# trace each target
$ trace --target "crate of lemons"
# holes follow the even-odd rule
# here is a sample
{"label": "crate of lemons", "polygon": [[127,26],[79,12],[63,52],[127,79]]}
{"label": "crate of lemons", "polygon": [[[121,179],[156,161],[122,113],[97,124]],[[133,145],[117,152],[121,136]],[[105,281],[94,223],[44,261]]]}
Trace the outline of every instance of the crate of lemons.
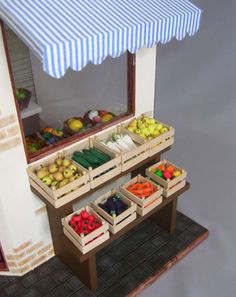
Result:
{"label": "crate of lemons", "polygon": [[146,115],[143,115],[138,118],[133,119],[129,123],[125,128],[126,130],[135,141],[141,144],[146,145],[149,150],[149,157],[155,154],[169,146],[173,144],[174,140],[174,135],[175,133],[174,128],[169,125],[163,123]]}
{"label": "crate of lemons", "polygon": [[[39,166],[29,166],[28,171],[31,185],[38,190],[40,189],[40,193],[42,194],[42,190],[46,199],[49,200],[55,205],[55,201],[63,199],[66,203],[81,195],[90,190],[89,178],[89,174],[83,169],[78,165],[68,158],[59,155],[56,159],[52,160],[48,160],[48,162]],[[63,204],[63,201],[60,201],[59,204]]]}

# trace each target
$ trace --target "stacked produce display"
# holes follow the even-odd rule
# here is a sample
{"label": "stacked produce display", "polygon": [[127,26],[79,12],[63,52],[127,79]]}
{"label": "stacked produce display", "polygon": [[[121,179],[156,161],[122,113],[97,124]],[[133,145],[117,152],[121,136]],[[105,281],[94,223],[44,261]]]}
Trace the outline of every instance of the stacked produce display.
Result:
{"label": "stacked produce display", "polygon": [[[60,207],[86,193],[130,168],[149,158],[152,154],[173,142],[174,136],[174,129],[146,116],[142,116],[138,119],[134,119],[126,126],[120,126],[101,133],[97,136],[86,140],[63,152],[63,156],[59,155],[49,160],[44,164],[32,166],[28,170],[31,185],[45,197],[54,207]],[[112,190],[91,202],[91,205],[70,215],[63,219],[64,233],[82,253],[86,253],[109,238],[109,230],[113,235],[124,228],[139,216],[144,216],[157,207],[168,197],[186,185],[186,171],[167,160],[163,160],[146,169],[146,177],[139,175],[122,185],[119,190]],[[79,128],[81,119],[75,118],[71,123]],[[90,121],[97,120],[97,113],[87,114],[88,118],[94,115]],[[46,129],[44,133],[61,133],[63,132]]]}

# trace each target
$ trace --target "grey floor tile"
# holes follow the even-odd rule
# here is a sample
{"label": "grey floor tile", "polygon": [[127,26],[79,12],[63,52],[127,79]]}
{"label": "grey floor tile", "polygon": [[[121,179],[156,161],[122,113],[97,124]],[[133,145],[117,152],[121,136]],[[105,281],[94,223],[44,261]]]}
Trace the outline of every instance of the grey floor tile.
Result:
{"label": "grey floor tile", "polygon": [[73,275],[71,271],[67,269],[63,268],[60,268],[56,270],[51,273],[50,275],[54,281],[58,284],[61,284],[68,279]]}
{"label": "grey floor tile", "polygon": [[106,284],[107,282],[107,285],[111,286],[119,280],[121,276],[119,272],[112,267],[111,267],[103,273],[100,277]]}
{"label": "grey floor tile", "polygon": [[84,286],[84,283],[83,285],[82,281],[79,280],[77,276],[74,275],[66,281],[70,286],[76,290],[78,290]]}
{"label": "grey floor tile", "polygon": [[95,295],[94,293],[90,291],[87,287],[84,287],[82,288],[78,291],[74,293],[71,297],[94,297]]}
{"label": "grey floor tile", "polygon": [[169,233],[165,231],[162,231],[157,234],[150,240],[152,244],[153,244],[159,249],[163,246],[169,241],[170,241],[171,237]]}
{"label": "grey floor tile", "polygon": [[133,276],[140,282],[138,283],[141,283],[146,279],[150,277],[153,273],[151,269],[150,269],[144,264],[142,264],[136,268],[132,271]]}
{"label": "grey floor tile", "polygon": [[0,279],[0,288],[7,286],[9,283],[9,279],[5,276],[1,276]]}
{"label": "grey floor tile", "polygon": [[39,297],[44,296],[40,294],[40,292],[35,288],[34,287],[25,289],[18,295],[16,296],[23,297]]}
{"label": "grey floor tile", "polygon": [[157,251],[157,247],[149,241],[147,241],[147,242],[141,245],[137,250],[137,251],[141,253],[145,258],[149,256],[155,252]]}
{"label": "grey floor tile", "polygon": [[103,292],[99,297],[125,297],[127,295],[127,291],[118,283],[116,284]]}
{"label": "grey floor tile", "polygon": [[156,254],[154,254],[145,260],[144,264],[150,269],[154,272],[155,272],[160,269],[163,265],[163,262],[162,264],[161,259],[159,255],[155,253]]}
{"label": "grey floor tile", "polygon": [[34,271],[31,271],[22,277],[20,279],[21,282],[25,288],[27,288],[31,286],[35,283],[40,280],[40,276],[36,270],[32,270]]}
{"label": "grey floor tile", "polygon": [[128,258],[125,258],[123,259],[114,265],[113,266],[114,269],[119,272],[121,276],[124,276],[125,275],[130,271],[137,265],[133,263],[131,263],[126,259]]}
{"label": "grey floor tile", "polygon": [[101,294],[109,287],[107,283],[102,279],[99,277],[98,280],[98,287],[95,293],[94,294],[95,296],[99,296]]}
{"label": "grey floor tile", "polygon": [[6,291],[7,296],[12,297],[13,297],[20,293],[24,288],[22,284],[21,285],[20,281],[16,281],[12,283],[5,288],[5,293]]}
{"label": "grey floor tile", "polygon": [[54,289],[52,292],[56,297],[68,297],[72,295],[76,290],[70,286],[67,282],[64,283]]}
{"label": "grey floor tile", "polygon": [[58,285],[55,281],[56,280],[52,279],[48,274],[47,276],[43,278],[35,284],[35,286],[42,295],[43,295],[51,291]]}

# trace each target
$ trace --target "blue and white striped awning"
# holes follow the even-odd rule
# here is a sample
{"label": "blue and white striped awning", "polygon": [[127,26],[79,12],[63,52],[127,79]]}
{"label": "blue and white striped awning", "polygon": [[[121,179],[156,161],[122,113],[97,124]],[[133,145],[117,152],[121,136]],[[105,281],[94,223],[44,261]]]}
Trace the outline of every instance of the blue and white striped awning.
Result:
{"label": "blue and white striped awning", "polygon": [[88,63],[101,64],[107,56],[117,57],[127,51],[135,53],[142,47],[151,47],[159,42],[166,43],[174,37],[179,41],[187,35],[192,36],[199,29],[201,10],[187,0],[0,0],[0,17],[26,44],[41,61],[45,72],[56,78],[62,77],[69,68],[78,71],[84,68]]}

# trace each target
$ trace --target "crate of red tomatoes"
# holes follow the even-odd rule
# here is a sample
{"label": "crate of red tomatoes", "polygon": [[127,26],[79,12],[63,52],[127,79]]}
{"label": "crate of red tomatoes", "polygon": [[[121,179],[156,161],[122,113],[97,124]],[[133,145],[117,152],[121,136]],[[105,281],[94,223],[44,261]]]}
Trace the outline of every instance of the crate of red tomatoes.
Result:
{"label": "crate of red tomatoes", "polygon": [[115,234],[130,223],[136,219],[136,211],[137,207],[135,203],[131,201],[119,192],[116,190],[112,190],[101,196],[92,202],[92,206],[96,211],[98,213],[109,223],[109,229],[111,233]]}
{"label": "crate of red tomatoes", "polygon": [[168,197],[176,192],[185,186],[187,174],[186,171],[178,166],[167,160],[161,160],[161,161],[146,169],[146,175],[150,177],[152,180],[156,182],[164,188],[163,193],[163,197]]}
{"label": "crate of red tomatoes", "polygon": [[121,193],[122,193],[127,197],[137,204],[137,213],[142,216],[143,216],[156,207],[160,204],[162,203],[162,196],[163,190],[162,188],[146,178],[140,175],[139,175],[134,178],[122,186],[120,188]]}
{"label": "crate of red tomatoes", "polygon": [[84,254],[88,252],[105,241],[109,239],[108,223],[103,220],[93,209],[87,206],[73,213],[62,219],[63,229],[64,233],[80,251]]}

